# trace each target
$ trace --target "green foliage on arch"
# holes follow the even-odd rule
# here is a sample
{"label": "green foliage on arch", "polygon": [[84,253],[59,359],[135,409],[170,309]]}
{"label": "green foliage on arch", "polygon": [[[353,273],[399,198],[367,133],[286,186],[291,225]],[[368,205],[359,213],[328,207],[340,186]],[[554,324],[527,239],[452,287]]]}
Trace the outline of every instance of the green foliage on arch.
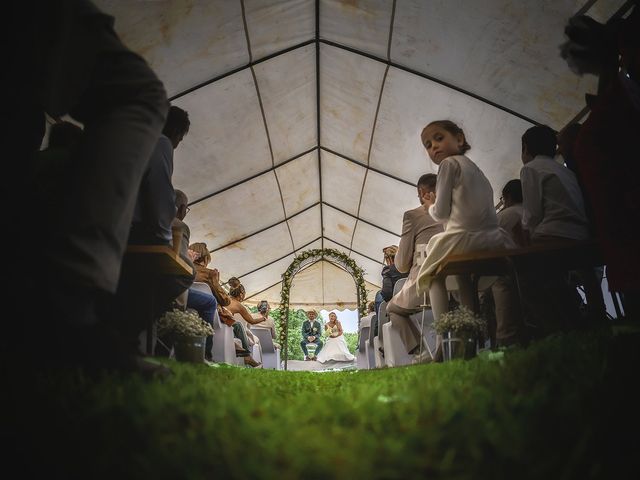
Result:
{"label": "green foliage on arch", "polygon": [[325,258],[342,267],[352,276],[356,284],[358,303],[358,310],[361,316],[366,315],[367,308],[367,293],[364,278],[364,270],[358,266],[356,262],[347,255],[335,249],[326,248],[324,249],[315,249],[307,250],[298,255],[283,274],[282,279],[281,301],[278,309],[280,314],[279,321],[279,327],[280,341],[281,345],[285,346],[285,359],[288,353],[286,350],[289,313],[290,290],[293,279],[298,272],[304,267],[318,260]]}

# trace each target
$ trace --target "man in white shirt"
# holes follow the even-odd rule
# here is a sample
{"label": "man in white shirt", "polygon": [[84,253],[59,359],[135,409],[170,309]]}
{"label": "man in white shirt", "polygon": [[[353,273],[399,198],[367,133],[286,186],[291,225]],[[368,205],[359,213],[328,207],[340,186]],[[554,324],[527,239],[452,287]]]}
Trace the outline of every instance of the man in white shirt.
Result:
{"label": "man in white shirt", "polygon": [[[588,224],[581,191],[574,173],[554,160],[556,149],[556,134],[549,126],[535,126],[527,130],[522,138],[522,158],[523,166],[520,173],[523,195],[523,212],[522,223],[525,239],[529,238],[534,245],[561,240],[585,240],[589,238]],[[532,281],[531,290],[536,299],[527,295],[525,302],[534,313],[534,317],[543,334],[556,330],[570,327],[571,322],[577,320],[577,313],[576,293],[563,278],[553,273],[547,273],[542,265],[542,269]],[[577,272],[585,288],[590,317],[595,320],[604,318],[604,303],[600,286],[596,279],[593,269],[587,269]]]}
{"label": "man in white shirt", "polygon": [[548,239],[561,239],[584,240],[589,237],[588,224],[581,192],[576,178],[573,172],[554,160],[556,149],[556,133],[548,126],[535,126],[526,131],[522,138],[522,158],[523,166],[520,173],[523,193],[523,213],[522,222],[524,230],[527,230],[533,243],[539,243]]}

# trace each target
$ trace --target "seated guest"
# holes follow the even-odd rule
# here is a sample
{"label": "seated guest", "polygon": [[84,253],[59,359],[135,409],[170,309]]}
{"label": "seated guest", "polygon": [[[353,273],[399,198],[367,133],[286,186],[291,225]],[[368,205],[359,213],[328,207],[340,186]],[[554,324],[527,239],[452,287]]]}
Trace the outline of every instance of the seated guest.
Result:
{"label": "seated guest", "polygon": [[265,322],[263,317],[254,318],[247,308],[241,303],[244,299],[246,294],[244,286],[240,283],[239,279],[235,277],[231,277],[228,282],[227,282],[230,288],[229,292],[230,304],[226,307],[243,326],[250,346],[259,343],[259,339],[252,334],[251,327]]}
{"label": "seated guest", "polygon": [[274,346],[277,350],[281,348],[280,344],[275,341],[277,339],[276,335],[275,324],[274,320],[269,315],[271,309],[269,304],[266,300],[262,300],[258,306],[258,314],[253,317],[258,317],[262,321],[259,323],[254,325],[252,328],[260,328],[267,329],[271,332],[271,337],[273,340]]}
{"label": "seated guest", "polygon": [[[306,312],[308,319],[303,322],[302,327],[302,340],[300,344],[305,356],[305,360],[314,360],[323,347],[323,343],[321,339],[322,333],[323,331],[320,324],[316,319],[317,315],[313,309]],[[311,344],[316,345],[315,355],[310,357],[307,346]]]}
{"label": "seated guest", "polygon": [[394,263],[396,254],[398,250],[397,246],[394,245],[383,248],[384,262],[385,265],[382,270],[382,289],[378,291],[375,298],[376,312],[378,321],[376,327],[378,329],[377,334],[381,346],[379,348],[381,354],[385,355],[382,347],[383,343],[383,333],[379,323],[385,320],[380,317],[380,306],[384,300],[387,302],[391,299],[396,282],[401,278],[407,277],[407,273],[403,273],[399,272]]}
{"label": "seated guest", "polygon": [[360,319],[359,328],[361,330],[366,327],[371,327],[372,325],[372,320],[375,324],[375,321],[373,321],[373,317],[375,316],[375,302],[370,302],[367,307],[367,312],[368,312],[366,316],[364,316]]}
{"label": "seated guest", "polygon": [[[492,187],[482,171],[465,153],[471,148],[462,129],[451,120],[438,120],[430,123],[422,130],[421,137],[424,146],[433,163],[438,166],[438,176],[434,203],[427,208],[431,217],[444,225],[444,231],[430,238],[427,248],[427,256],[418,273],[417,282],[419,293],[428,291],[434,318],[436,322],[449,308],[449,292],[444,278],[434,276],[440,264],[449,255],[469,252],[514,247],[513,242],[508,234],[498,226]],[[448,278],[455,282],[461,303],[472,310],[477,293],[468,275],[456,275]],[[433,201],[431,196],[427,202]]]}
{"label": "seated guest", "polygon": [[[522,224],[525,240],[529,240],[534,244],[552,243],[561,240],[585,240],[589,238],[589,227],[581,191],[574,173],[554,160],[556,149],[556,134],[549,126],[535,126],[527,130],[522,137],[522,158],[523,166],[520,173],[523,195],[523,211]],[[574,326],[578,319],[578,312],[574,293],[564,277],[549,273],[542,270],[530,279],[531,284],[530,293],[525,300],[543,335],[559,329],[563,330]],[[598,318],[604,319],[604,303],[600,286],[597,281],[593,269],[580,270],[579,275],[584,283],[590,315],[594,320]]]}
{"label": "seated guest", "polygon": [[190,244],[189,249],[196,253],[194,264],[196,271],[196,276],[195,281],[205,283],[210,287],[220,306],[227,307],[231,301],[228,294],[220,284],[220,277],[218,269],[209,269],[208,266],[211,261],[211,255],[206,244],[202,242]]}
{"label": "seated guest", "polygon": [[[189,130],[190,124],[187,112],[175,106],[171,106],[162,133],[158,139],[143,176],[136,202],[128,243],[132,245],[171,245],[173,240],[172,224],[176,216],[176,198],[171,178],[173,171],[173,153]],[[154,306],[154,318],[158,317],[170,308],[171,303],[193,283],[193,274],[173,276],[167,275],[155,278],[147,278],[141,279],[138,273],[128,270],[125,262],[120,280],[116,302],[118,306],[114,314],[114,321],[122,323],[122,329],[135,337],[146,327],[140,322],[146,316],[134,308],[147,308],[138,300],[141,281],[147,282],[153,290]]]}
{"label": "seated guest", "polygon": [[[214,317],[217,307],[217,299],[211,294],[192,288],[191,284],[195,276],[195,268],[191,283],[185,284],[187,288],[176,300],[176,305],[180,308],[191,308],[195,310],[202,319],[213,327]],[[193,251],[188,249],[190,238],[190,230],[184,219],[188,211],[188,198],[185,193],[180,190],[175,190],[176,204],[176,216],[172,223],[172,230],[174,233],[174,242],[176,232],[180,232],[181,236],[179,249],[181,258],[193,268],[193,258],[197,255]],[[157,355],[168,356],[172,347],[172,338],[165,337],[158,340],[155,352]],[[205,358],[211,362],[212,358],[213,336],[209,335],[206,339],[205,348]]]}
{"label": "seated guest", "polygon": [[375,301],[376,313],[377,315],[379,312],[379,306],[384,301],[388,302],[393,295],[393,290],[397,281],[401,278],[406,278],[408,274],[399,272],[394,264],[395,258],[398,248],[395,244],[394,245],[383,248],[383,261],[384,265],[381,273],[382,277],[382,289],[376,293]]}
{"label": "seated guest", "polygon": [[403,228],[398,250],[395,256],[394,265],[400,273],[408,273],[408,278],[399,292],[390,299],[387,306],[389,318],[404,344],[408,354],[418,354],[420,345],[420,332],[409,316],[420,308],[425,299],[417,295],[416,288],[416,281],[419,269],[426,256],[426,247],[432,236],[443,231],[443,227],[431,217],[427,209],[435,199],[436,184],[437,176],[433,174],[426,174],[420,177],[417,187],[418,196],[421,206],[405,212],[403,218]]}
{"label": "seated guest", "polygon": [[498,223],[500,227],[510,234],[516,244],[521,244],[519,232],[521,229],[521,222],[523,213],[522,200],[522,185],[520,179],[513,179],[506,183],[502,190],[501,199],[502,209],[497,212]]}
{"label": "seated guest", "polygon": [[241,343],[241,348],[236,355],[245,356],[245,363],[253,367],[261,365],[249,356],[250,349],[250,345],[243,325],[234,319],[234,314],[226,308],[230,305],[231,299],[228,294],[222,287],[219,282],[219,273],[217,269],[210,269],[207,267],[211,260],[211,256],[206,244],[202,242],[190,244],[189,249],[195,252],[196,257],[194,263],[196,270],[196,281],[206,283],[210,288],[218,303],[218,313],[222,322],[232,327],[235,338],[239,339]]}
{"label": "seated guest", "polygon": [[[495,316],[496,322],[489,321],[489,335],[495,346],[504,347],[525,343],[526,341],[524,324],[522,320],[522,312],[517,301],[517,289],[512,276],[497,277],[490,290],[484,291],[484,299],[492,300],[495,306]],[[516,245],[523,246],[521,222],[523,210],[522,205],[522,188],[520,179],[513,179],[506,183],[502,190],[501,201],[503,208],[497,213],[498,225],[510,235]]]}

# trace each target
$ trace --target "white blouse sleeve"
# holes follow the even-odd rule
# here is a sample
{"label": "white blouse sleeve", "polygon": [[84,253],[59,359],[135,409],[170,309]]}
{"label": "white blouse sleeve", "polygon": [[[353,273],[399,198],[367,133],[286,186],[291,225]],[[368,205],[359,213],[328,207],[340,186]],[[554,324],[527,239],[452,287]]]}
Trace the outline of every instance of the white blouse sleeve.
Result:
{"label": "white blouse sleeve", "polygon": [[452,157],[448,157],[442,161],[439,168],[436,186],[436,199],[435,203],[429,207],[429,213],[434,220],[440,223],[444,223],[449,219],[451,212],[452,195],[453,189],[456,184],[460,174],[460,168],[458,162]]}

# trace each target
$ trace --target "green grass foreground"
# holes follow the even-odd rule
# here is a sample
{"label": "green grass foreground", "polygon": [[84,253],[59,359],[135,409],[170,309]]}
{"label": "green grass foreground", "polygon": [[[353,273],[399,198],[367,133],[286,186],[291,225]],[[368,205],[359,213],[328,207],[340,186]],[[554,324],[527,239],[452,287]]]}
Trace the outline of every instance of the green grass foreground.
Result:
{"label": "green grass foreground", "polygon": [[621,473],[638,469],[638,395],[636,389],[640,339],[638,334],[582,334],[554,337],[524,349],[484,355],[473,360],[381,370],[316,373],[255,370],[226,366],[189,365],[167,361],[175,373],[169,380],[146,382],[136,377],[108,376],[97,381],[69,372],[39,377],[21,391],[10,391],[14,406],[3,410],[4,452],[19,469],[16,478],[30,478],[32,472],[46,472],[48,478],[135,478],[139,479],[256,478],[290,479],[369,478],[421,478],[464,479],[479,478],[542,479],[627,478]]}

